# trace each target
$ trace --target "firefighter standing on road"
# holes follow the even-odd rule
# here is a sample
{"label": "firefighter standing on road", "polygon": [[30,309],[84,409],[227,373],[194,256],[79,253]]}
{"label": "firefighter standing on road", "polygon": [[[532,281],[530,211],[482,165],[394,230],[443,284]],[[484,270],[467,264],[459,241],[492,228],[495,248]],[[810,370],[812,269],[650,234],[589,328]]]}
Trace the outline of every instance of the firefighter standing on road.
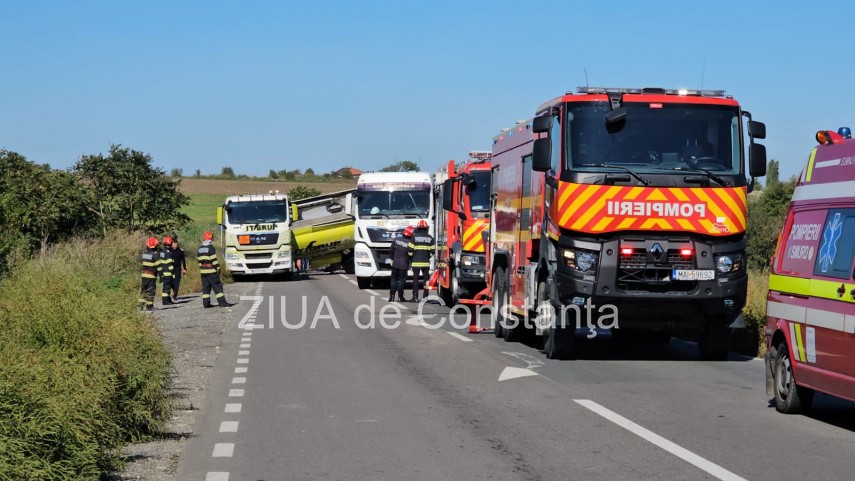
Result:
{"label": "firefighter standing on road", "polygon": [[157,250],[158,242],[155,237],[150,237],[146,243],[146,247],[141,256],[142,267],[141,272],[141,290],[139,302],[141,309],[148,311],[153,310],[154,300],[159,267],[159,255]]}
{"label": "firefighter standing on road", "polygon": [[430,260],[433,254],[434,248],[434,240],[428,231],[428,223],[423,219],[418,222],[416,231],[408,246],[408,250],[412,259],[413,279],[413,295],[412,302],[419,302],[420,283],[424,281],[424,294],[422,300],[428,296],[427,287],[429,278]]}
{"label": "firefighter standing on road", "polygon": [[223,291],[223,286],[220,280],[219,275],[220,270],[215,248],[213,245],[213,235],[210,231],[206,231],[203,236],[203,240],[202,244],[198,250],[197,256],[201,276],[203,292],[202,299],[204,308],[214,307],[211,303],[210,294],[213,289],[217,302],[220,307],[228,307],[234,305],[226,301]]}
{"label": "firefighter standing on road", "polygon": [[187,268],[185,252],[181,248],[177,238],[173,240],[172,254],[174,265],[172,291],[171,293],[173,302],[177,302],[179,289],[181,280],[183,274],[186,274],[186,266]]}
{"label": "firefighter standing on road", "polygon": [[174,264],[172,248],[172,239],[169,235],[163,238],[163,248],[160,252],[159,256],[158,273],[162,283],[162,305],[170,305],[174,304],[171,299],[171,292],[173,284],[174,268]]}
{"label": "firefighter standing on road", "polygon": [[410,262],[409,249],[409,239],[412,237],[414,230],[412,226],[407,226],[402,233],[393,240],[390,250],[390,261],[392,266],[390,292],[389,302],[394,302],[396,294],[398,302],[403,302],[404,298],[403,293],[404,289]]}

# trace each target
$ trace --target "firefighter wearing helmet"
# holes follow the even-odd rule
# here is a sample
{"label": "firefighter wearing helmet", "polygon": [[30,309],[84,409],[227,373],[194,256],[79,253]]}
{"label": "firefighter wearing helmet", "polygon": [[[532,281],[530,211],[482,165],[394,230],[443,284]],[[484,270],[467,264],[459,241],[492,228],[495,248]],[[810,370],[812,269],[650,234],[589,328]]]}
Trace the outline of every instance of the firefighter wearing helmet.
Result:
{"label": "firefighter wearing helmet", "polygon": [[429,279],[430,261],[434,251],[434,240],[428,231],[428,223],[422,218],[418,223],[414,234],[408,246],[408,251],[411,258],[411,264],[413,272],[413,295],[412,302],[418,302],[422,283],[423,281],[424,291],[422,299],[428,297],[427,286]]}
{"label": "firefighter wearing helmet", "polygon": [[155,237],[151,237],[147,240],[145,248],[141,256],[142,267],[141,270],[141,286],[139,303],[142,310],[149,311],[153,311],[154,300],[156,289],[156,285],[159,267],[158,241]]}
{"label": "firefighter wearing helmet", "polygon": [[162,283],[162,290],[161,299],[163,305],[170,305],[174,304],[171,299],[171,294],[174,277],[174,261],[172,247],[173,241],[170,236],[165,236],[163,240],[163,247],[159,254],[158,275]]}
{"label": "firefighter wearing helmet", "polygon": [[202,298],[203,306],[206,308],[214,307],[211,302],[211,291],[213,291],[219,307],[228,307],[234,305],[227,302],[224,295],[222,282],[219,277],[220,269],[216,253],[216,249],[213,245],[213,233],[207,230],[203,235],[203,241],[197,252],[197,258],[199,265],[203,291]]}
{"label": "firefighter wearing helmet", "polygon": [[403,293],[404,289],[410,262],[408,247],[410,237],[411,239],[414,232],[413,226],[407,226],[392,242],[390,249],[390,257],[387,262],[391,263],[392,270],[391,275],[390,293],[389,302],[394,302],[397,295],[397,301],[402,302],[404,301]]}

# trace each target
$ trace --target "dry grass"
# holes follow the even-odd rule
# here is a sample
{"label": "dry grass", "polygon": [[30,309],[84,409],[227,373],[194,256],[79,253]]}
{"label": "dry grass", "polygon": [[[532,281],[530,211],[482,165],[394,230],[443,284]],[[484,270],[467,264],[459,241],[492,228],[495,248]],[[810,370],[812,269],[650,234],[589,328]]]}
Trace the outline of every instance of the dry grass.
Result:
{"label": "dry grass", "polygon": [[180,188],[183,193],[188,195],[207,194],[217,194],[222,196],[252,193],[253,194],[266,193],[272,190],[278,190],[282,193],[286,193],[290,188],[300,185],[307,185],[317,189],[323,194],[354,188],[357,180],[330,182],[270,181],[246,180],[206,179],[185,178],[181,180]]}

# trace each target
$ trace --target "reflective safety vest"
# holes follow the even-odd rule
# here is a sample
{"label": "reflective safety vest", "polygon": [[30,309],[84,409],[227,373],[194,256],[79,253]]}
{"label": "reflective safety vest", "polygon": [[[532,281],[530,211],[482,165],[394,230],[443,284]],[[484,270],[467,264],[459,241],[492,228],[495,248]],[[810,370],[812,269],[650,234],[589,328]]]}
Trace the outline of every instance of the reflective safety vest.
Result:
{"label": "reflective safety vest", "polygon": [[158,271],[159,275],[163,278],[169,278],[173,277],[174,265],[171,248],[164,247],[159,254]]}
{"label": "reflective safety vest", "polygon": [[141,274],[142,278],[156,279],[159,268],[159,259],[158,252],[154,249],[147,248],[142,254],[141,258],[142,264]]}
{"label": "reflective safety vest", "polygon": [[408,246],[408,250],[412,259],[412,267],[430,267],[430,259],[433,253],[434,247],[434,240],[432,236],[423,231],[416,231],[416,232]]}
{"label": "reflective safety vest", "polygon": [[214,247],[211,243],[207,244],[203,244],[198,250],[197,257],[199,263],[200,275],[215,275],[219,273],[219,264],[217,258],[216,251]]}

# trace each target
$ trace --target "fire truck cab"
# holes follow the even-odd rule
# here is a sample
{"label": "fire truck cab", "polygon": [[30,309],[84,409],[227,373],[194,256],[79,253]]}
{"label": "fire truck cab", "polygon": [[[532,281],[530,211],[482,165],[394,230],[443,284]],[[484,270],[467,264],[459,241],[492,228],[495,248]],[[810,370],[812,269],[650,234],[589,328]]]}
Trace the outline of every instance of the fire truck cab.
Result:
{"label": "fire truck cab", "polygon": [[777,411],[795,414],[810,408],[815,390],[855,402],[855,140],[851,140],[851,130],[844,127],[837,132],[821,131],[817,133],[818,146],[812,150],[797,183],[772,263],[768,292],[766,338],[767,342],[766,367],[767,393],[774,396]]}
{"label": "fire truck cab", "polygon": [[[765,127],[722,91],[583,87],[538,106],[534,118],[520,122],[493,138],[494,198],[490,237],[491,288],[497,333],[512,341],[530,329],[544,336],[544,350],[549,359],[573,356],[576,331],[592,332],[600,315],[617,313],[607,326],[615,335],[646,332],[666,341],[673,334],[697,338],[704,359],[724,359],[729,351],[730,326],[737,326],[748,288],[744,263],[747,193],[755,177],[765,176],[765,148],[753,140],[765,137]],[[745,167],[743,123],[748,125],[750,168]]]}
{"label": "fire truck cab", "polygon": [[465,298],[471,298],[486,288],[486,275],[485,234],[489,226],[490,206],[491,152],[472,151],[467,162],[456,164],[452,159],[446,167],[437,172],[435,178],[437,204],[441,205],[443,209],[436,217],[436,243],[437,289],[446,305],[452,305]]}

